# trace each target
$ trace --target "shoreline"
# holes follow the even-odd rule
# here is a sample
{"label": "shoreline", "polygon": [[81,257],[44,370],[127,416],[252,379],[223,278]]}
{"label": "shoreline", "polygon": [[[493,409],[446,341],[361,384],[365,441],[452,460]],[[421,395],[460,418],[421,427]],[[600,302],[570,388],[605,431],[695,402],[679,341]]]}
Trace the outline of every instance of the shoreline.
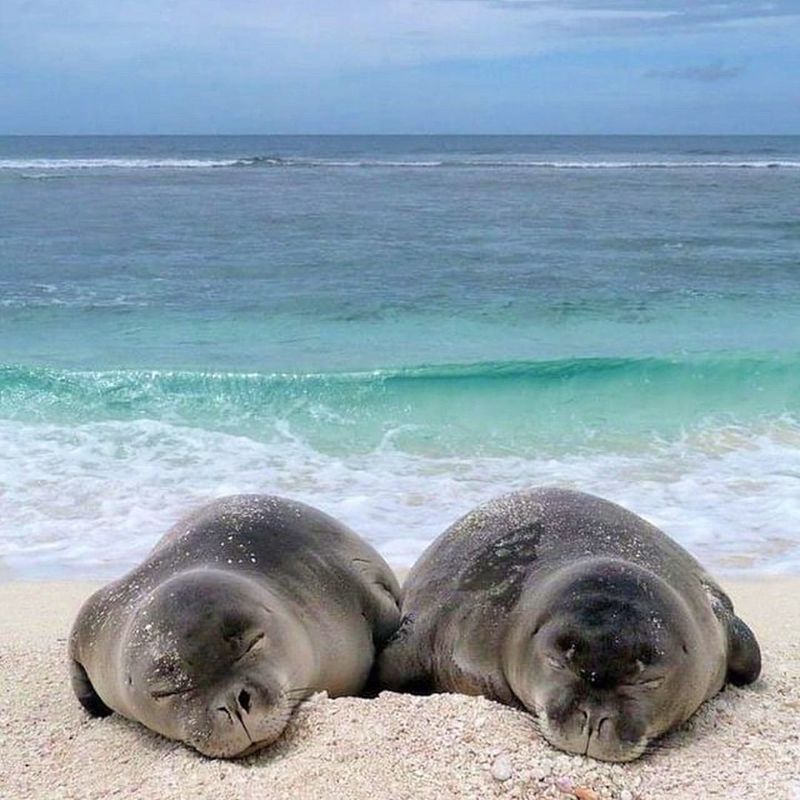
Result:
{"label": "shoreline", "polygon": [[[99,720],[87,718],[71,694],[65,660],[66,636],[84,597],[103,583],[72,581],[17,581],[0,583],[0,689],[9,702],[0,720],[0,798],[99,798],[134,795],[145,800],[176,798],[415,798],[537,797],[587,800],[746,797],[750,800],[800,797],[800,725],[800,577],[753,576],[745,580],[722,580],[738,612],[759,638],[764,657],[762,677],[751,687],[727,689],[705,705],[681,730],[664,738],[642,758],[629,764],[609,764],[555,751],[537,734],[528,715],[481,698],[446,695],[423,697],[385,693],[373,700],[316,696],[299,708],[283,739],[266,751],[239,761],[212,761],[117,716]],[[500,780],[499,763],[510,768],[510,777]]]}

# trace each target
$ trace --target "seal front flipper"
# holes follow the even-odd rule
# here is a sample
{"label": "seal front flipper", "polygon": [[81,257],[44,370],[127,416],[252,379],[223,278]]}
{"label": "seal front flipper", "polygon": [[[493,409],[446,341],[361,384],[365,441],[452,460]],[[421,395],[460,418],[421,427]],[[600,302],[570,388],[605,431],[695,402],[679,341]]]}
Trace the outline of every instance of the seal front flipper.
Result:
{"label": "seal front flipper", "polygon": [[475,696],[483,696],[522,710],[525,705],[514,695],[497,661],[496,648],[490,640],[471,639],[462,635],[454,644],[450,660],[444,660],[440,666],[439,681],[442,689]]}
{"label": "seal front flipper", "polygon": [[727,664],[726,681],[738,686],[749,684],[757,679],[761,670],[761,651],[756,639],[750,628],[735,614],[733,604],[727,594],[715,584],[705,578],[701,583],[710,601],[713,612],[724,628],[727,640]]}
{"label": "seal front flipper", "polygon": [[735,685],[740,686],[751,683],[757,679],[761,670],[761,655],[759,646],[750,628],[739,618],[732,613],[727,621],[728,652],[727,673],[727,680]]}
{"label": "seal front flipper", "polygon": [[404,616],[394,634],[378,657],[371,685],[376,694],[379,690],[402,691],[413,694],[430,694],[433,690],[429,665],[424,662],[420,654],[426,651],[418,646],[418,638],[415,634],[415,618],[412,613]]}
{"label": "seal front flipper", "polygon": [[401,589],[393,572],[381,561],[360,557],[352,558],[352,564],[365,583],[367,592],[363,614],[372,627],[374,644],[377,653],[396,632],[400,623],[400,609]]}
{"label": "seal front flipper", "polygon": [[95,690],[83,666],[77,660],[71,660],[71,684],[77,698],[81,704],[91,716],[98,717],[106,717],[114,713],[101,699]]}

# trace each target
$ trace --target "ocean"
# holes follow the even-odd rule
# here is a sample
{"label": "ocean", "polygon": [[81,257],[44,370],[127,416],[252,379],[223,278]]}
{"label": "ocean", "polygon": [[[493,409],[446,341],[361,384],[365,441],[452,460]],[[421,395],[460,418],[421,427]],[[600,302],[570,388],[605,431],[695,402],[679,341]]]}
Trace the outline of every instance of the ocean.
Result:
{"label": "ocean", "polygon": [[109,578],[134,566],[181,513],[214,497],[237,492],[272,492],[309,502],[351,525],[396,565],[409,565],[438,533],[476,504],[503,492],[535,484],[559,484],[591,491],[625,505],[661,527],[716,573],[800,572],[800,137],[252,136],[170,137],[0,137],[0,576],[7,578]]}

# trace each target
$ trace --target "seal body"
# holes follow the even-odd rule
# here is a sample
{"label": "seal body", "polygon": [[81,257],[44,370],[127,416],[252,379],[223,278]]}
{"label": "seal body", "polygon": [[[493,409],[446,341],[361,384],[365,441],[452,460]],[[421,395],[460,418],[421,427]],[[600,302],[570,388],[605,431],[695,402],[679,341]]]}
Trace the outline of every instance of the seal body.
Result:
{"label": "seal body", "polygon": [[651,740],[682,723],[727,681],[742,685],[758,678],[761,652],[751,630],[735,615],[730,599],[690,554],[651,524],[619,506],[589,494],[553,488],[540,488],[505,495],[476,508],[436,539],[411,570],[405,584],[401,626],[378,659],[377,677],[383,689],[477,693],[532,713],[545,737],[558,748],[604,760],[625,761],[638,757]]}
{"label": "seal body", "polygon": [[247,754],[274,741],[283,730],[296,703],[318,690],[334,696],[360,693],[368,679],[376,653],[397,627],[399,588],[391,569],[370,545],[333,518],[306,505],[273,496],[243,495],[220,499],[182,520],[164,536],[141,565],[93,595],[83,606],[73,626],[69,642],[73,689],[81,703],[92,715],[103,716],[115,711],[168,737],[183,741],[208,756],[231,757]]}

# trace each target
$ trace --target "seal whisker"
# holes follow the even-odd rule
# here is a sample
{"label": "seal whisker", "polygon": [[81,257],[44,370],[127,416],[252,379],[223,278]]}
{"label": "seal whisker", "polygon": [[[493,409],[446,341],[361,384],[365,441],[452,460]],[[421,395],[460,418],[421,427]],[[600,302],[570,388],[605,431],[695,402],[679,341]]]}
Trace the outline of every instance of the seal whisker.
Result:
{"label": "seal whisker", "polygon": [[314,693],[320,691],[316,687],[310,686],[308,687],[299,687],[287,690],[285,693],[288,697],[295,694],[309,692]]}
{"label": "seal whisker", "polygon": [[667,740],[652,740],[647,743],[646,748],[649,751],[673,751],[681,748],[682,744],[669,739]]}

